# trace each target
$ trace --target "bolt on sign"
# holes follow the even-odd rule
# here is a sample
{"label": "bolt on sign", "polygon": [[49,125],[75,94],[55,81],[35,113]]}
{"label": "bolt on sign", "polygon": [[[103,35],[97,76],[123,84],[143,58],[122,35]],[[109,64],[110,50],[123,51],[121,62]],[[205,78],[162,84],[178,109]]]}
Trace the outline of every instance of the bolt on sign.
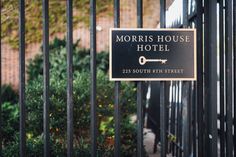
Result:
{"label": "bolt on sign", "polygon": [[174,80],[196,80],[196,29],[127,29],[111,28],[110,31],[110,80],[115,81],[120,81],[125,80],[130,81],[163,80],[161,81]]}

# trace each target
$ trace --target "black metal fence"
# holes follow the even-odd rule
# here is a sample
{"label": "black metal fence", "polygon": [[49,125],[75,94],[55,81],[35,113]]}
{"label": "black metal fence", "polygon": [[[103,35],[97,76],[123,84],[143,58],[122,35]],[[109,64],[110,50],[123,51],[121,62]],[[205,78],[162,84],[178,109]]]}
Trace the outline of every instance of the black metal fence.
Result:
{"label": "black metal fence", "polygon": [[[196,0],[176,0],[166,12],[166,0],[160,0],[160,15],[161,27],[184,28],[193,27],[197,28],[197,81],[191,82],[182,81],[160,82],[159,86],[160,90],[160,103],[156,104],[160,107],[160,115],[158,120],[161,125],[158,126],[161,145],[161,156],[163,157],[170,153],[173,156],[188,156],[209,157],[224,156],[231,157],[235,156],[236,146],[235,125],[236,127],[235,87],[236,77],[235,66],[236,62],[235,58],[236,46],[236,0],[212,0],[208,1]],[[25,121],[26,117],[25,100],[25,5],[24,0],[19,0],[19,77],[20,81],[19,92],[20,116],[20,146],[19,151],[21,157],[27,156],[26,151],[26,134]],[[44,156],[50,156],[49,111],[49,37],[48,0],[42,0],[43,6],[43,29],[44,87],[43,123],[44,141]],[[92,138],[91,156],[97,156],[97,146],[96,81],[96,0],[90,0],[90,39],[91,71],[91,140]],[[73,39],[72,34],[73,30],[72,25],[72,0],[67,0],[67,88],[67,156],[73,156],[73,108],[72,91],[73,87],[72,74],[72,47]],[[137,82],[137,157],[144,156],[143,135],[143,93],[143,82]],[[120,125],[120,82],[115,82],[114,118],[115,120],[115,147],[114,156],[118,157],[121,156]],[[120,4],[119,0],[114,0],[114,27],[120,27]],[[142,0],[137,0],[137,27],[142,28],[143,22],[143,11]],[[182,8],[178,9],[179,15],[171,19],[171,15],[168,15],[177,3],[179,6],[181,2]],[[0,127],[2,119],[0,119]]]}
{"label": "black metal fence", "polygon": [[[235,156],[236,145],[235,134],[235,127],[236,123],[235,116],[236,112],[235,101],[235,47],[236,43],[235,36],[235,18],[236,2],[231,0],[214,0],[210,1],[194,0],[182,0],[174,2],[167,12],[172,10],[176,11],[174,7],[179,7],[181,2],[183,7],[178,9],[183,12],[178,16],[173,18],[170,13],[168,17],[162,17],[162,27],[166,27],[165,20],[169,21],[167,27],[182,28],[195,27],[197,30],[197,82],[185,82],[173,81],[170,83],[164,82],[161,88],[161,97],[171,95],[170,101],[162,98],[160,104],[165,106],[161,108],[161,123],[160,127],[161,131],[162,157],[169,153],[173,156],[190,156],[209,157],[218,156],[225,157]],[[165,16],[163,7],[161,16]]]}

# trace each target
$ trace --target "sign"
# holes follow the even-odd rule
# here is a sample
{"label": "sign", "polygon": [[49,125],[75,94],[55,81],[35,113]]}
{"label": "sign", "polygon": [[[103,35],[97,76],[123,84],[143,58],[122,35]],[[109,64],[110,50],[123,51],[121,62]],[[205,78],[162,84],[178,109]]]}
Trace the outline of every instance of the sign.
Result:
{"label": "sign", "polygon": [[110,30],[110,80],[117,81],[127,80],[128,81],[164,80],[196,80],[196,29],[116,29],[114,28]]}

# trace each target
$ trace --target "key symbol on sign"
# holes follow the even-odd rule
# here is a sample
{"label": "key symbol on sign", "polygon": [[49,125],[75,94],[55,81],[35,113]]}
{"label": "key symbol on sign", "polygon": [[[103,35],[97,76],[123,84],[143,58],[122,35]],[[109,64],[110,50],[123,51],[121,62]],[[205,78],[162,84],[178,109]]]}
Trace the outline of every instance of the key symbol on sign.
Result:
{"label": "key symbol on sign", "polygon": [[140,56],[139,59],[139,64],[142,65],[146,64],[146,62],[160,62],[162,64],[166,64],[167,60],[168,59],[147,59],[143,56]]}

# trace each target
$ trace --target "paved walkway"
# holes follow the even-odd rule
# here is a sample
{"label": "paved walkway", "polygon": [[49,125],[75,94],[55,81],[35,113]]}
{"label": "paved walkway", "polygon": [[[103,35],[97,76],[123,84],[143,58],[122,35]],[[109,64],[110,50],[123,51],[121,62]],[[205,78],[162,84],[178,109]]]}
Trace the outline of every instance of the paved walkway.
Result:
{"label": "paved walkway", "polygon": [[154,154],[153,151],[154,142],[155,136],[152,132],[151,130],[147,129],[144,128],[144,143],[145,149],[149,156],[150,157],[160,157],[160,149],[158,146],[157,150],[157,153]]}

